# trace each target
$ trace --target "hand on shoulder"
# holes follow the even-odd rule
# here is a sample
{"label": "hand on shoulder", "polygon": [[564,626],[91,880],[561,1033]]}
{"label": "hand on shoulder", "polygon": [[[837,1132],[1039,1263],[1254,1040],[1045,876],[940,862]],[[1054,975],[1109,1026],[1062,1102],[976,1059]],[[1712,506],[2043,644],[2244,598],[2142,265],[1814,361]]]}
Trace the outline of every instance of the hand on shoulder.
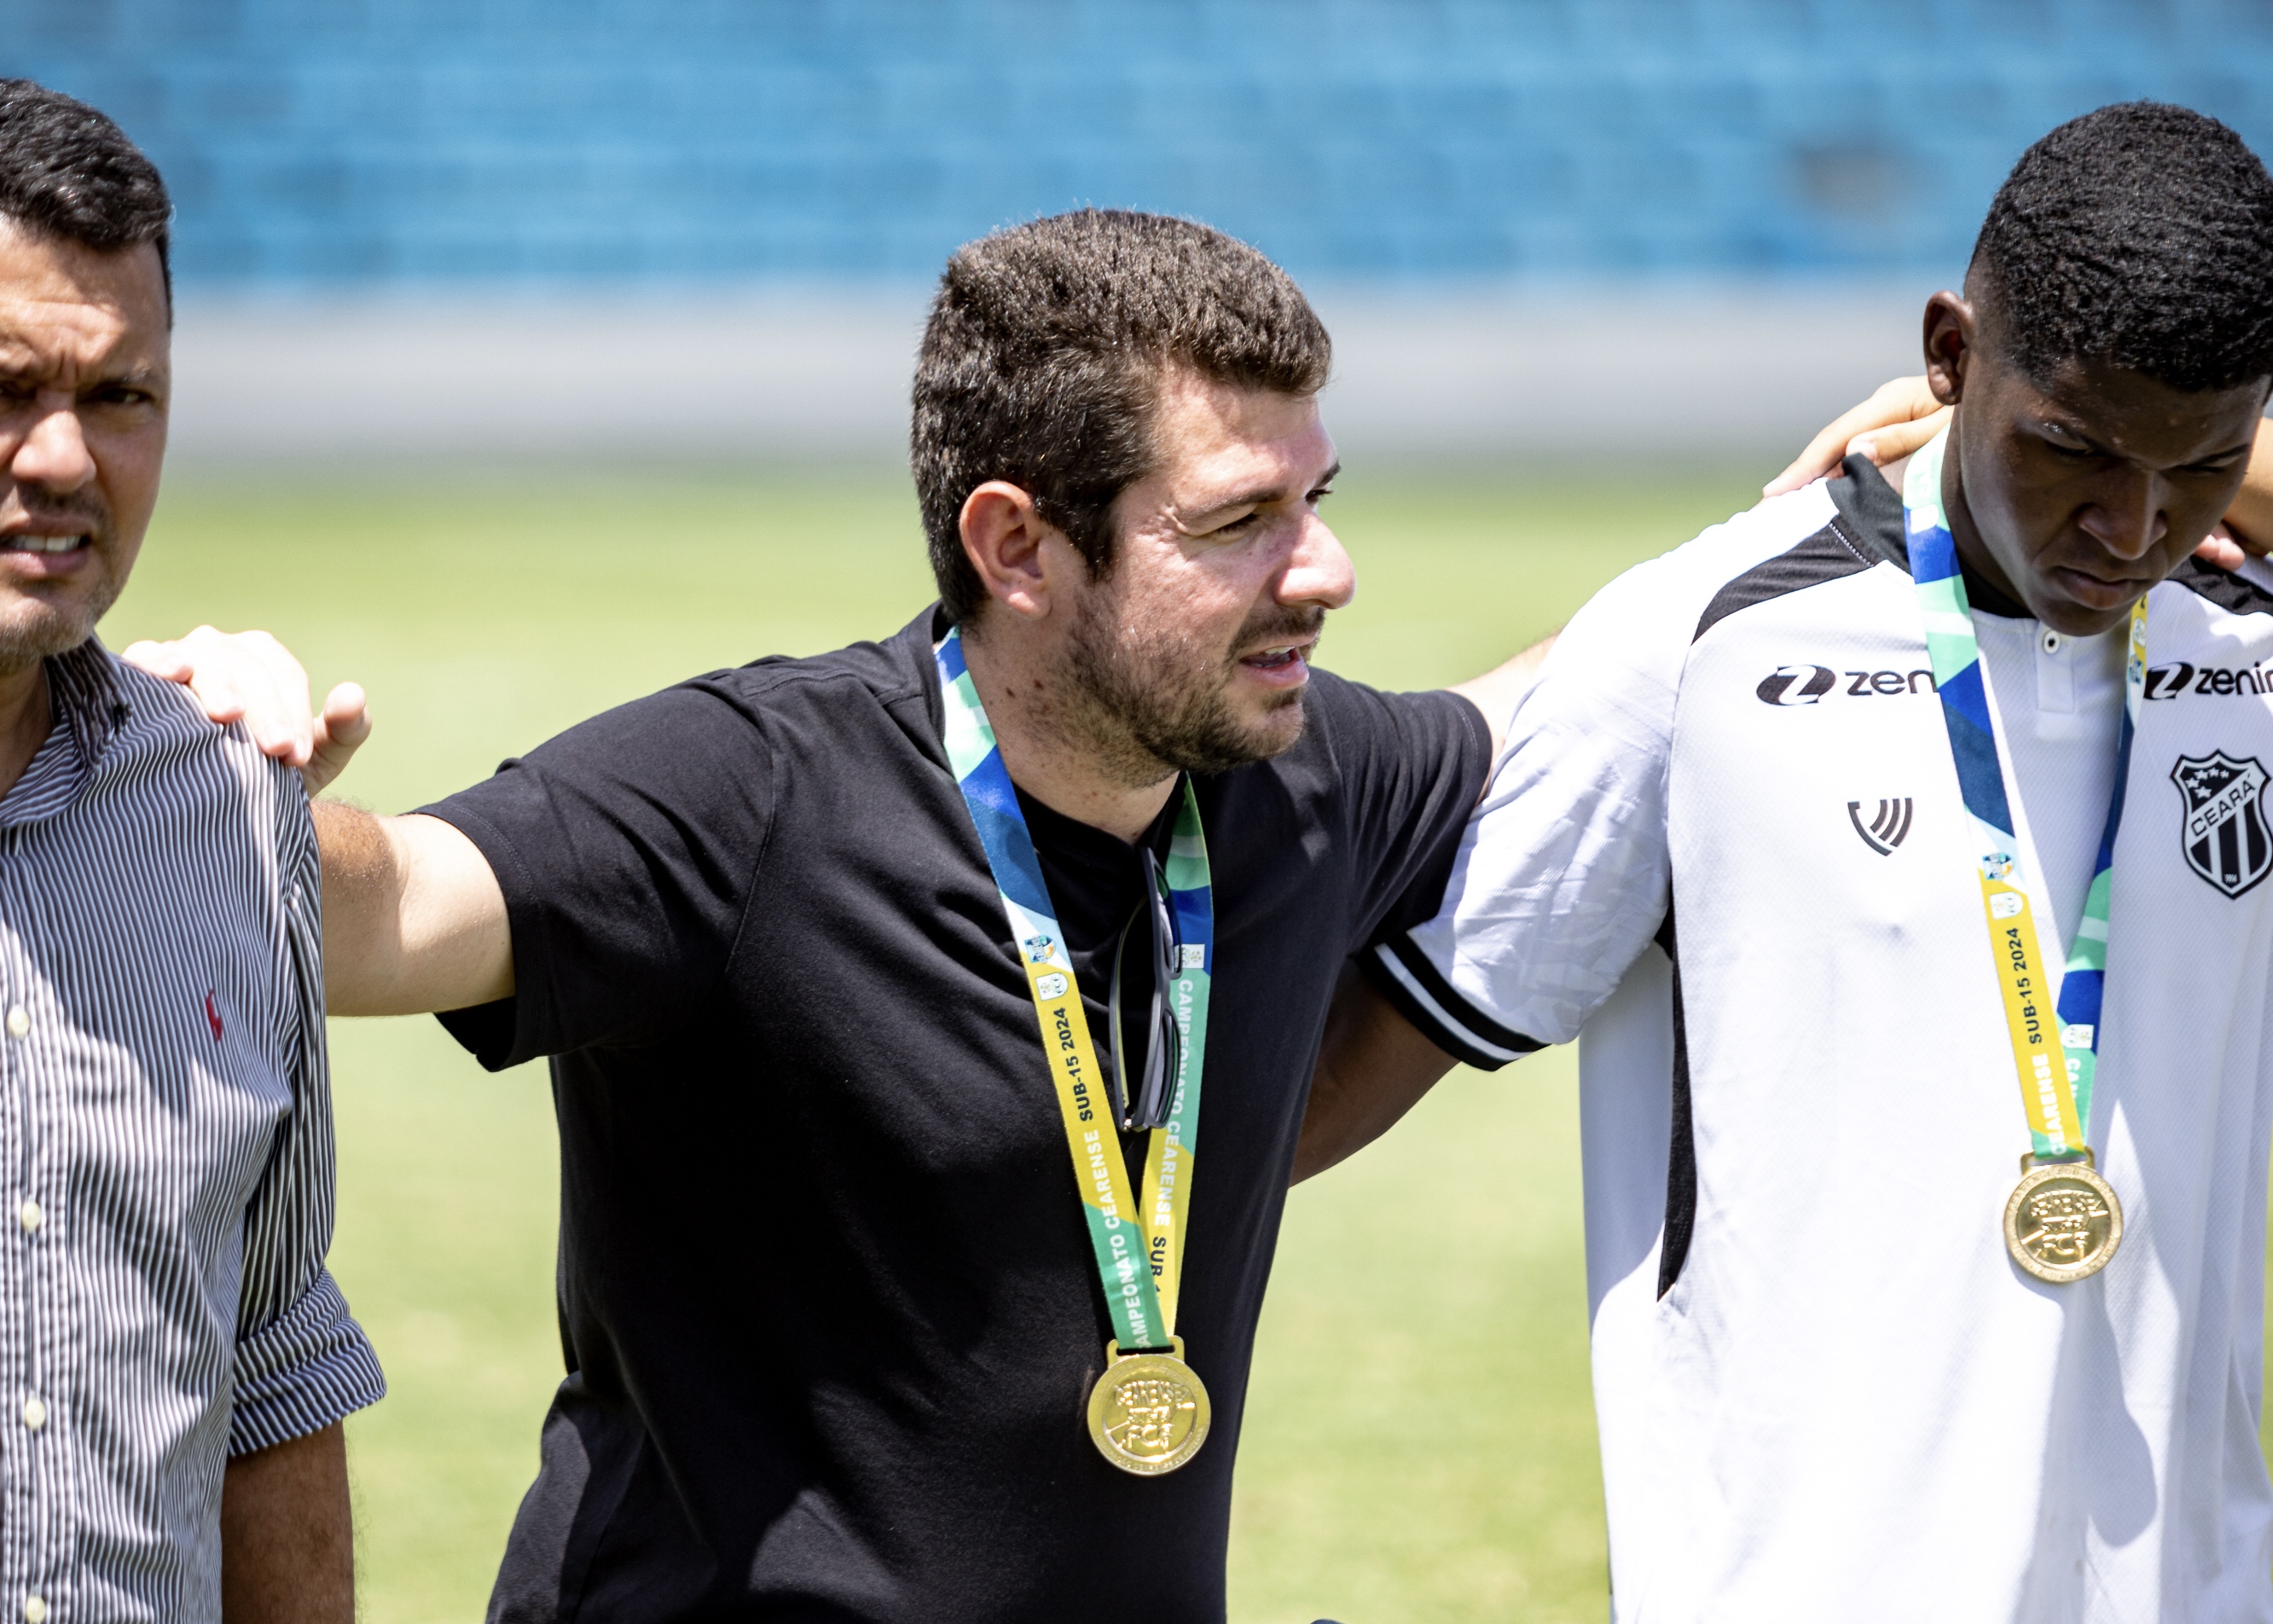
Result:
{"label": "hand on shoulder", "polygon": [[1788,493],[1836,470],[1848,455],[1866,455],[1880,468],[1905,459],[1930,441],[1948,422],[1952,412],[1935,397],[1923,375],[1892,380],[1819,432],[1799,455],[1761,491],[1764,498]]}
{"label": "hand on shoulder", "polygon": [[372,729],[366,696],[358,684],[343,682],[329,692],[320,714],[314,711],[306,672],[286,647],[265,630],[226,634],[207,624],[172,641],[141,640],[123,650],[120,658],[155,677],[186,686],[211,720],[221,725],[240,721],[262,753],[299,769],[311,798],[322,791],[341,772]]}

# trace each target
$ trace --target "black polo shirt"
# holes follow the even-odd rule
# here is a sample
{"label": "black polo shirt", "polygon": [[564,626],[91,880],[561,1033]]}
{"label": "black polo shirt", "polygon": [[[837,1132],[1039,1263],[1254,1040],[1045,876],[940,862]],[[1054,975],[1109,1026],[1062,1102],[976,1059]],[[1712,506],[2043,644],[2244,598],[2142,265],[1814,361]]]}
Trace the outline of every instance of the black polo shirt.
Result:
{"label": "black polo shirt", "polygon": [[[544,1430],[541,1470],[512,1531],[492,1619],[958,1620],[1160,1624],[1221,1619],[1230,1491],[1252,1343],[1325,1008],[1344,959],[1377,936],[1429,918],[1488,765],[1489,735],[1476,710],[1450,694],[1385,695],[1319,673],[1308,690],[1306,733],[1283,757],[1197,780],[1217,904],[1216,965],[1179,1332],[1214,1402],[1213,1432],[1193,1463],[1157,1479],[1125,1476],[1099,1456],[1083,1419],[1109,1329],[1035,1018],[983,851],[946,759],[931,643],[945,626],[929,611],[890,642],[714,673],[593,718],[429,811],[463,830],[491,863],[510,911],[517,996],[443,1019],[490,1068],[551,1055],[563,1162],[559,1304],[568,1369]],[[1111,945],[1142,894],[1135,848],[1027,801],[1035,843],[1099,1034]]]}

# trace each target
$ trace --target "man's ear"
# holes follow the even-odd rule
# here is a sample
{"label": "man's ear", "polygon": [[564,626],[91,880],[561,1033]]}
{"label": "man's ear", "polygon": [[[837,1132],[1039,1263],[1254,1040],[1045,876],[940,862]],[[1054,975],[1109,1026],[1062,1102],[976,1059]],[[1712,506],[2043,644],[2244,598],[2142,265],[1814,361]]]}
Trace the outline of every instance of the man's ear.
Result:
{"label": "man's ear", "polygon": [[1946,290],[1935,293],[1928,301],[1924,316],[1924,344],[1926,380],[1932,395],[1945,405],[1955,405],[1961,400],[1966,372],[1977,347],[1977,319],[1974,306],[1956,293]]}
{"label": "man's ear", "polygon": [[1023,619],[1040,620],[1050,612],[1052,577],[1074,558],[1070,543],[1061,530],[1043,518],[1031,494],[1016,485],[1000,480],[981,484],[966,498],[959,515],[959,532],[964,551],[991,599]]}

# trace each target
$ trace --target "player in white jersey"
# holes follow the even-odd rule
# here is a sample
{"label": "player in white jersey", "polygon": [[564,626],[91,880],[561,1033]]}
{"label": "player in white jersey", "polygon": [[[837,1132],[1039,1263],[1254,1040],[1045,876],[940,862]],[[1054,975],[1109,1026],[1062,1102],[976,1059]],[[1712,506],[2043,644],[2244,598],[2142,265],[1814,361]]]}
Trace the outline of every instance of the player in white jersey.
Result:
{"label": "player in white jersey", "polygon": [[[1962,297],[1937,294],[1925,316],[1929,376],[1956,417],[1899,490],[1858,456],[1834,478],[1770,500],[1613,583],[1572,622],[1521,711],[1436,919],[1377,950],[1330,1038],[1314,1119],[1405,1104],[1457,1057],[1486,1067],[1579,1036],[1594,1369],[1620,1621],[2273,1620],[2273,1491],[2259,1447],[2268,1142],[2273,1111],[2273,568],[2219,569],[2188,556],[2236,494],[2273,376],[2273,179],[2228,130],[2183,110],[2136,103],[2063,125],[2024,157],[1993,206]],[[2127,682],[2133,605],[2144,596],[2144,661]],[[2022,1168],[2050,1188],[2015,1202]]]}

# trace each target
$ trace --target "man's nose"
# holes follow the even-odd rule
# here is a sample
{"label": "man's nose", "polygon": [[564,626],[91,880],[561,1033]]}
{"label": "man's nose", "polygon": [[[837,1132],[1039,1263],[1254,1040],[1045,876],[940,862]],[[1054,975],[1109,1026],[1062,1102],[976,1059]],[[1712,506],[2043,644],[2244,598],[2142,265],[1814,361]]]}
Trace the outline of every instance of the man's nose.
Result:
{"label": "man's nose", "polygon": [[2168,534],[2167,487],[2159,476],[2126,469],[2117,472],[2078,515],[2078,524],[2112,553],[2127,561],[2142,558]]}
{"label": "man's nose", "polygon": [[74,408],[65,405],[47,408],[34,417],[7,462],[7,471],[19,484],[37,486],[63,494],[77,491],[94,478],[97,470]]}
{"label": "man's nose", "polygon": [[1324,609],[1342,609],[1354,596],[1354,571],[1351,559],[1332,530],[1315,513],[1304,515],[1302,528],[1279,580],[1278,596],[1282,603],[1314,605]]}

